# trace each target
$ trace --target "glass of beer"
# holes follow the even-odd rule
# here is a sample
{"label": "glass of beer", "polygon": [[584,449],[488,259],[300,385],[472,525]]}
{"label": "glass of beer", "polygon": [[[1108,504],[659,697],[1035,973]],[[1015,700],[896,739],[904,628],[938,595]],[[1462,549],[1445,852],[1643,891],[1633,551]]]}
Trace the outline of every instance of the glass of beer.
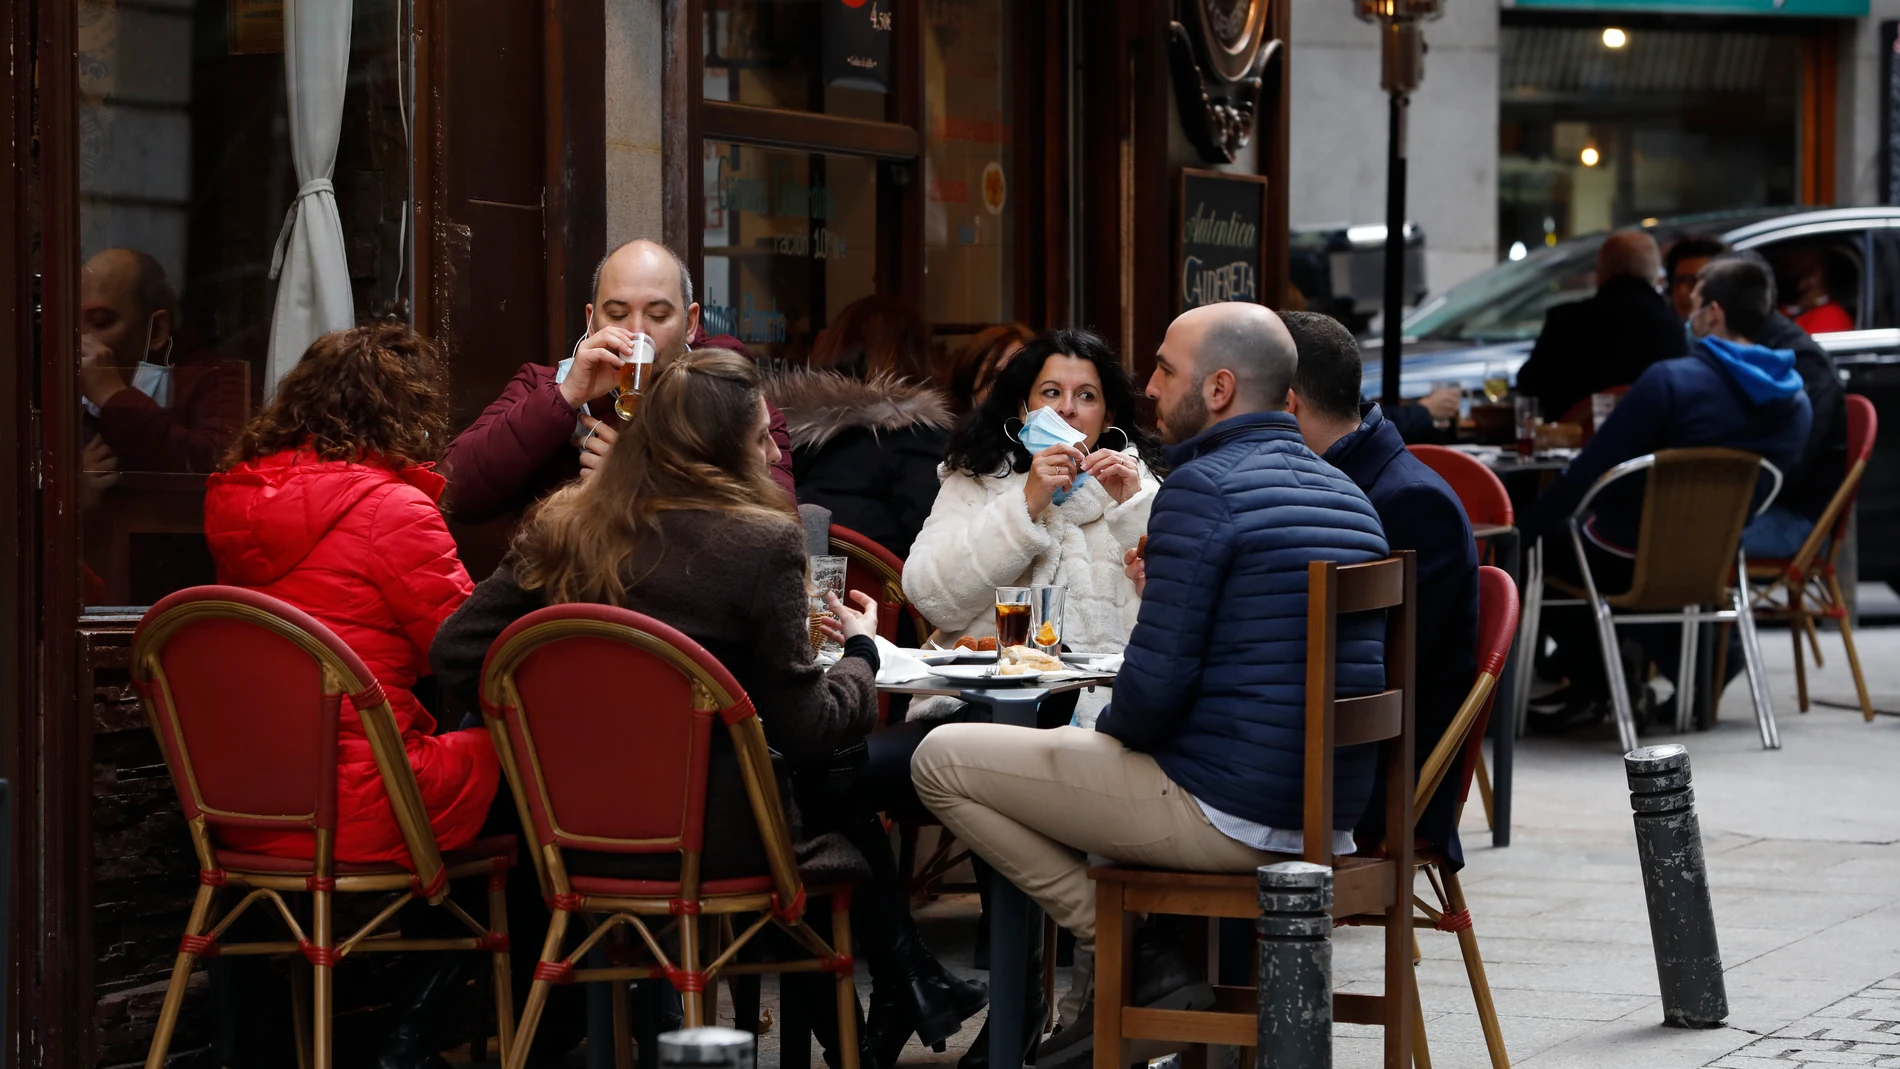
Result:
{"label": "glass of beer", "polygon": [[633,333],[632,338],[633,355],[624,362],[619,370],[618,389],[614,404],[616,414],[623,419],[631,419],[646,385],[651,378],[651,371],[656,350],[652,339],[644,333]]}
{"label": "glass of beer", "polygon": [[842,600],[844,596],[848,560],[845,556],[815,555],[809,557],[810,581],[808,585],[810,639],[815,653],[842,654],[842,647],[825,634],[821,626],[821,621],[838,618],[830,609],[827,599],[828,595],[835,594]]}
{"label": "glass of beer", "polygon": [[1033,611],[1032,596],[1034,588],[1026,587],[996,587],[995,603],[998,651],[1011,646],[1025,646],[1029,644]]}
{"label": "glass of beer", "polygon": [[1493,403],[1503,402],[1511,387],[1508,366],[1500,363],[1486,364],[1483,392],[1487,400]]}
{"label": "glass of beer", "polygon": [[1053,655],[1058,654],[1064,627],[1064,612],[1066,600],[1066,587],[1055,585],[1031,587],[1031,636],[1034,646],[1043,652]]}

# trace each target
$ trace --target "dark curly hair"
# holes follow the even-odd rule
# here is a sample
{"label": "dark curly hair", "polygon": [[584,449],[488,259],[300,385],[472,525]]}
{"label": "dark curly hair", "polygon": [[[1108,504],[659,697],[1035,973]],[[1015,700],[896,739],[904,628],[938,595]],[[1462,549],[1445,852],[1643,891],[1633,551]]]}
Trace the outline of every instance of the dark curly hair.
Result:
{"label": "dark curly hair", "polygon": [[310,449],[321,460],[367,461],[396,470],[436,458],[446,441],[449,423],[446,375],[436,347],[404,324],[379,323],[320,336],[278,385],[270,403],[245,429],[225,459],[225,468],[289,449]]}
{"label": "dark curly hair", "polygon": [[1007,422],[1020,419],[1036,378],[1049,357],[1060,354],[1090,361],[1100,377],[1110,426],[1120,429],[1151,472],[1160,475],[1162,464],[1158,441],[1137,423],[1140,398],[1133,382],[1114,350],[1101,337],[1080,328],[1045,331],[1024,346],[997,374],[987,399],[962,419],[949,441],[945,463],[949,469],[978,477],[1028,471],[1031,454],[1004,429]]}

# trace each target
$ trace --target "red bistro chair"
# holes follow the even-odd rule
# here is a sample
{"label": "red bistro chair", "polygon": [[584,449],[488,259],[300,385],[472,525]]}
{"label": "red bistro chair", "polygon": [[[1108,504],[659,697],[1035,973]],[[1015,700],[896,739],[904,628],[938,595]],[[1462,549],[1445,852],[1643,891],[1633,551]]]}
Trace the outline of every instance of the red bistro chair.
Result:
{"label": "red bistro chair", "polygon": [[[834,973],[843,1069],[857,1069],[857,1007],[852,974],[848,886],[811,889],[830,898],[832,942],[829,946],[804,920],[807,890],[798,871],[762,728],[748,696],[721,663],[692,639],[658,620],[619,607],[567,603],[539,610],[517,621],[496,639],[483,666],[483,710],[528,835],[541,887],[554,912],[507,1067],[523,1069],[551,984],[665,977],[683,995],[686,1028],[706,1024],[705,992],[719,976],[822,972]],[[701,881],[710,746],[715,720],[724,722],[740,767],[769,870],[756,875]],[[670,855],[678,859],[677,879],[649,879],[571,874],[570,851],[625,855]],[[630,927],[651,956],[652,964],[577,969],[575,964],[608,934]],[[768,924],[776,924],[812,956],[801,960],[737,964],[734,956]],[[679,963],[666,953],[646,918],[675,918]],[[577,914],[593,926],[575,949],[563,954],[566,931]],[[710,961],[704,960],[698,917],[719,917]],[[602,706],[596,683],[603,676],[614,680],[625,704]],[[735,936],[736,917],[758,915]]]}
{"label": "red bistro chair", "polygon": [[[439,852],[399,730],[381,688],[361,660],[327,626],[283,601],[237,587],[201,586],[174,593],[150,608],[139,625],[132,650],[132,679],[157,735],[181,802],[200,865],[199,885],[145,1066],[163,1067],[189,978],[197,959],[221,954],[301,954],[314,967],[314,1066],[330,1068],[333,968],[351,954],[412,950],[462,950],[492,954],[499,1041],[505,1058],[514,1048],[504,883],[516,851],[513,836],[479,840],[458,851]],[[336,863],[338,721],[346,698],[360,718],[412,865]],[[472,931],[468,938],[388,939],[377,932],[411,898],[444,908]],[[220,827],[309,832],[313,840],[312,860],[232,852],[216,843]],[[239,916],[260,900],[268,900],[281,915],[295,941],[220,943],[220,937]],[[332,930],[332,895],[339,893],[382,893],[396,896],[374,919],[339,943]],[[449,880],[486,876],[490,925],[484,927],[447,895]],[[312,905],[309,935],[284,901],[284,892],[310,893]],[[224,887],[245,892],[236,905],[216,918],[217,897]]]}
{"label": "red bistro chair", "polygon": [[[1816,616],[1838,622],[1864,720],[1871,722],[1875,715],[1857,653],[1836,566],[1852,515],[1854,503],[1877,437],[1878,419],[1874,405],[1865,396],[1850,394],[1844,399],[1847,424],[1847,472],[1835,495],[1794,558],[1786,560],[1749,559],[1748,576],[1755,615],[1760,619],[1789,621],[1793,640],[1799,710],[1810,711],[1802,643],[1805,634],[1818,668],[1823,663],[1814,622]],[[1726,641],[1717,649],[1726,654]],[[1723,678],[1718,668],[1717,683]]]}
{"label": "red bistro chair", "polygon": [[883,546],[853,530],[834,524],[829,528],[831,553],[847,557],[846,590],[864,592],[879,603],[879,635],[895,643],[901,614],[911,617],[919,641],[930,634],[930,626],[906,598],[902,585],[903,562]]}
{"label": "red bistro chair", "polygon": [[[1517,629],[1520,603],[1517,587],[1503,570],[1485,565],[1479,569],[1478,675],[1470,692],[1420,771],[1414,797],[1415,812],[1423,810],[1448,774],[1461,779],[1460,810],[1483,763],[1482,746],[1496,699],[1498,681],[1507,661]],[[1462,886],[1456,873],[1445,868],[1437,851],[1421,847],[1414,854],[1415,867],[1424,872],[1438,902],[1436,909],[1415,897],[1422,916],[1414,924],[1456,934],[1493,1069],[1509,1069],[1509,1061]],[[1420,1050],[1425,1046],[1422,1013],[1415,1022]]]}

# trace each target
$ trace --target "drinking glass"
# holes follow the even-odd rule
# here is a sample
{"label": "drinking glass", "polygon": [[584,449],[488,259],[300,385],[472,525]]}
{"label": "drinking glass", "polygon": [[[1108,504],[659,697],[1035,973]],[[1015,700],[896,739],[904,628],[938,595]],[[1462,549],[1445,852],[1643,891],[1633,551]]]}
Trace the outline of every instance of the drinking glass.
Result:
{"label": "drinking glass", "polygon": [[1501,403],[1510,391],[1510,381],[1507,366],[1503,364],[1487,364],[1485,371],[1485,377],[1483,383],[1483,391],[1487,399],[1493,403]]}
{"label": "drinking glass", "polygon": [[1064,630],[1064,612],[1066,600],[1066,587],[1057,585],[1044,585],[1031,588],[1031,636],[1034,646],[1043,652],[1053,655],[1058,654]]}
{"label": "drinking glass", "polygon": [[1592,393],[1592,431],[1600,430],[1614,409],[1619,399],[1619,395],[1606,392]]}
{"label": "drinking glass", "polygon": [[844,596],[848,560],[845,556],[815,555],[809,557],[810,581],[808,585],[810,638],[814,652],[842,654],[842,647],[826,635],[820,625],[821,620],[837,618],[828,605],[827,594],[836,594],[841,600]]}
{"label": "drinking glass", "polygon": [[1530,458],[1534,452],[1537,427],[1540,421],[1538,403],[1535,398],[1520,396],[1514,399],[1516,430],[1516,452],[1520,458]]}
{"label": "drinking glass", "polygon": [[653,340],[645,333],[633,333],[632,338],[633,355],[624,362],[619,370],[618,392],[614,403],[615,413],[623,419],[631,419],[645,387],[651,376],[649,372],[653,364],[656,350]]}
{"label": "drinking glass", "polygon": [[1001,650],[1013,645],[1017,646],[1028,645],[1031,629],[1033,587],[997,587],[995,594],[996,626],[999,655]]}

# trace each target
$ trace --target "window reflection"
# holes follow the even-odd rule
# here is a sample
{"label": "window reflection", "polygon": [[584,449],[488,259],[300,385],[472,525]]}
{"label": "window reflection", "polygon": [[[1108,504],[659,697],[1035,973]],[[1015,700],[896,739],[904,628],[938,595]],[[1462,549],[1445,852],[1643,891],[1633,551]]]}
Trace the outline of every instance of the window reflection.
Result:
{"label": "window reflection", "polygon": [[704,99],[873,120],[887,120],[889,91],[895,76],[896,1],[890,0],[704,0]]}
{"label": "window reflection", "polygon": [[[216,0],[78,0],[81,268],[77,384],[81,400],[83,599],[87,605],[147,605],[175,589],[216,579],[202,532],[203,485],[262,400],[264,363],[276,294],[272,258],[297,184],[290,154],[281,5]],[[342,219],[357,318],[407,317],[406,240],[410,171],[404,47],[406,0],[353,0],[347,91],[333,181]]]}
{"label": "window reflection", "polygon": [[926,5],[925,61],[927,114],[926,145],[927,208],[926,213],[927,315],[939,328],[961,333],[1014,318],[1013,228],[1015,207],[1011,184],[1016,179],[1011,148],[1013,96],[1013,42],[1005,21],[1009,6],[1002,0],[930,0]]}

